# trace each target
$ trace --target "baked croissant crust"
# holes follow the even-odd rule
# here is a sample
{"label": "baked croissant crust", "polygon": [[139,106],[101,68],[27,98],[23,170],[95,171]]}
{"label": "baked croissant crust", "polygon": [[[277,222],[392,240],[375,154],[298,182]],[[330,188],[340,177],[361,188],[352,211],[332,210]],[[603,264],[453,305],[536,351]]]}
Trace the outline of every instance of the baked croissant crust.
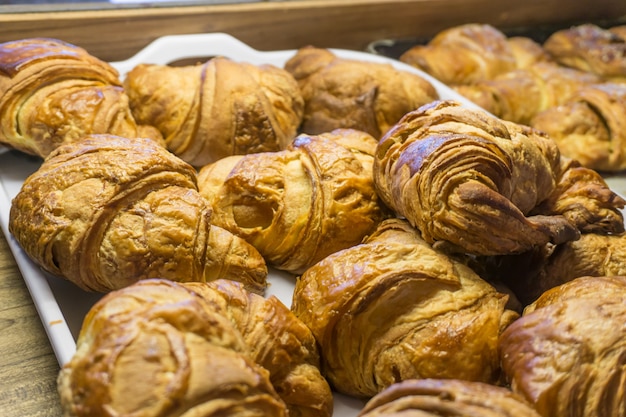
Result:
{"label": "baked croissant crust", "polygon": [[285,63],[285,69],[291,73],[298,82],[305,102],[305,110],[300,131],[309,134],[320,134],[339,128],[350,128],[362,130],[377,138],[383,134],[406,113],[437,98],[438,94],[433,85],[420,75],[407,71],[397,69],[389,64],[370,62],[338,57],[327,49],[311,47],[299,48],[295,55]]}
{"label": "baked croissant crust", "polygon": [[297,137],[286,150],[229,157],[203,167],[198,174],[199,191],[209,202],[213,210],[212,222],[249,242],[262,254],[268,263],[278,269],[298,274],[330,254],[358,243],[375,228],[385,214],[374,187],[372,169],[376,140],[365,132],[349,129],[339,129],[334,131],[312,136],[303,134]]}
{"label": "baked croissant crust", "polygon": [[557,31],[550,35],[543,44],[544,49],[552,56],[555,61],[563,65],[599,75],[607,80],[626,80],[626,40],[610,30],[588,23]]}
{"label": "baked croissant crust", "polygon": [[469,84],[480,80],[491,79],[498,75],[512,70],[517,67],[516,56],[511,49],[506,36],[492,25],[471,23],[452,27],[438,32],[426,45],[415,45],[403,53],[399,59],[403,62],[413,66],[433,76],[444,83],[450,85]]}
{"label": "baked croissant crust", "polygon": [[518,314],[506,309],[507,296],[498,292],[464,264],[428,245],[406,221],[394,218],[383,221],[377,230],[361,244],[332,254],[307,270],[297,281],[293,295],[292,310],[312,331],[320,347],[323,373],[337,391],[357,397],[367,398],[400,381],[417,378],[454,378],[494,383],[499,381],[499,363],[497,344],[500,333]]}
{"label": "baked croissant crust", "polygon": [[526,309],[522,317],[510,325],[503,333],[500,342],[502,364],[513,390],[531,402],[542,416],[621,416],[626,414],[624,383],[626,348],[626,306],[624,294],[626,294],[626,276],[609,277],[581,277],[548,291]]}
{"label": "baked croissant crust", "polygon": [[367,402],[357,417],[390,417],[394,416],[415,417],[445,417],[468,416],[515,417],[537,417],[541,416],[523,398],[506,388],[478,382],[449,379],[417,379],[400,382],[389,387]]}
{"label": "baked croissant crust", "polygon": [[202,64],[179,67],[151,64],[140,64],[128,73],[124,82],[134,117],[142,123],[156,127],[165,139],[167,148],[186,162],[199,167],[226,156],[280,150],[285,148],[295,136],[302,119],[304,104],[298,85],[291,75],[283,69],[269,64],[257,65],[234,61],[224,57],[215,57]]}
{"label": "baked croissant crust", "polygon": [[[374,180],[381,200],[417,228],[428,243],[446,246],[450,249],[480,255],[500,255],[523,252],[550,242],[557,244],[577,239],[581,231],[602,229],[604,233],[623,231],[623,220],[620,210],[624,203],[595,172],[579,167],[574,174],[561,157],[555,142],[548,137],[529,127],[500,119],[480,110],[465,108],[455,101],[437,101],[408,114],[379,141],[374,163]],[[549,199],[550,204],[540,205]]]}
{"label": "baked croissant crust", "polygon": [[148,127],[138,126],[130,111],[128,98],[123,89],[116,70],[107,63],[96,58],[80,47],[56,39],[42,38],[30,38],[0,44],[0,143],[29,154],[44,157],[61,144],[78,140],[84,135],[108,133],[128,137],[143,136],[161,140],[157,131]]}
{"label": "baked croissant crust", "polygon": [[231,415],[244,416],[266,416],[287,417],[288,411],[271,384],[268,371],[254,362],[240,333],[219,308],[181,285],[168,280],[149,279],[107,294],[91,308],[85,319],[78,338],[76,352],[69,362],[62,367],[58,377],[58,388],[65,417],[92,417],[117,415],[155,417],[195,416],[200,417]]}
{"label": "baked croissant crust", "polygon": [[499,118],[522,124],[530,124],[533,117],[542,111],[561,104],[571,97],[581,88],[588,85],[601,82],[601,78],[589,73],[547,62],[540,62],[526,68],[513,70],[489,80],[480,81],[472,84],[456,86],[455,90],[462,95]]}
{"label": "baked croissant crust", "polygon": [[537,129],[544,131],[556,141],[562,154],[578,161],[584,166],[600,171],[615,172],[626,169],[626,84],[610,83],[588,85],[578,90],[567,100],[559,106],[550,108],[536,115],[530,124]]}
{"label": "baked croissant crust", "polygon": [[608,28],[608,30],[612,33],[625,40],[626,42],[626,24],[622,25],[619,25]]}
{"label": "baked croissant crust", "polygon": [[251,358],[269,372],[270,380],[276,391],[287,406],[290,417],[331,417],[333,409],[333,397],[328,383],[320,372],[320,359],[316,342],[310,330],[277,298],[273,296],[268,298],[245,290],[241,284],[234,281],[221,279],[205,283],[189,282],[184,285],[221,309],[242,335],[244,341],[249,348]]}
{"label": "baked croissant crust", "polygon": [[524,68],[529,68],[538,63],[554,62],[552,58],[545,50],[542,45],[530,37],[522,36],[511,36],[506,38],[508,46],[515,59],[515,66],[517,69]]}
{"label": "baked croissant crust", "polygon": [[560,245],[547,245],[518,255],[501,257],[489,260],[486,264],[491,264],[491,270],[489,274],[503,281],[512,290],[523,305],[528,305],[537,299],[541,294],[550,289],[582,276],[601,276],[626,275],[626,234],[612,235],[603,235],[591,233],[581,235],[579,240],[564,243]]}
{"label": "baked croissant crust", "polygon": [[266,285],[267,267],[261,255],[245,241],[212,224],[210,208],[197,189],[196,170],[150,139],[129,139],[111,135],[91,135],[80,141],[64,145],[53,151],[36,172],[25,180],[11,207],[9,219],[9,230],[29,257],[46,271],[69,280],[84,290],[104,292],[124,287],[138,280],[152,277],[167,278],[179,281],[204,281],[220,278],[230,278],[244,282],[250,289],[261,293]]}

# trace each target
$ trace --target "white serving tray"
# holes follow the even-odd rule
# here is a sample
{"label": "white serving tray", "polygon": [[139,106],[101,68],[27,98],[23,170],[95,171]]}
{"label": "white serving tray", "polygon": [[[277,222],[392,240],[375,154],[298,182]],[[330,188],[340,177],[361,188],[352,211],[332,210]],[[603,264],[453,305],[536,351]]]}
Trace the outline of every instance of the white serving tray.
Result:
{"label": "white serving tray", "polygon": [[[8,231],[8,223],[11,200],[19,191],[26,177],[39,168],[40,160],[15,151],[8,151],[0,146],[0,224],[36,307],[60,366],[68,362],[76,351],[75,341],[86,313],[102,295],[84,292],[69,282],[45,273],[28,258]],[[128,60],[112,63],[122,77],[139,63],[167,64],[186,59],[219,56],[224,56],[234,60],[258,65],[268,63],[281,67],[295,54],[296,50],[270,51],[257,51],[229,35],[221,33],[167,36],[157,39]],[[338,57],[390,64],[397,68],[418,74],[433,84],[442,99],[455,99],[470,107],[476,106],[429,75],[403,63],[385,57],[363,52],[335,49],[331,49]],[[290,307],[294,281],[292,276],[272,269],[268,278],[270,285],[268,295],[275,295]],[[335,394],[335,417],[356,417],[364,402]],[[626,177],[617,176],[607,179],[615,191],[626,197]]]}

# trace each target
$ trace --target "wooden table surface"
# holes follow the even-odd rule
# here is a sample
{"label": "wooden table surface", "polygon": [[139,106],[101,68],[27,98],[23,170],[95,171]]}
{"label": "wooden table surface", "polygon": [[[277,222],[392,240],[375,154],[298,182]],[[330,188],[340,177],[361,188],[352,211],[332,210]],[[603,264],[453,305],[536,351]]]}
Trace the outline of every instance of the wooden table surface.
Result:
{"label": "wooden table surface", "polygon": [[59,366],[31,297],[7,243],[5,236],[0,231],[0,416],[5,417],[27,417],[34,416],[56,417],[62,415],[58,394],[56,388],[56,378],[59,371]]}

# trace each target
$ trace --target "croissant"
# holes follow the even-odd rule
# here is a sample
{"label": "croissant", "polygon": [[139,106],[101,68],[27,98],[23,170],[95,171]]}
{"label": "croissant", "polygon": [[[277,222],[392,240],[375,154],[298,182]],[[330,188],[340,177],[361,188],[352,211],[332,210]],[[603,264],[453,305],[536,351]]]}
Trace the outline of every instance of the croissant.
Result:
{"label": "croissant", "polygon": [[287,407],[290,417],[331,417],[333,409],[333,397],[328,383],[320,372],[320,359],[316,342],[310,330],[276,297],[267,298],[244,289],[241,284],[234,281],[221,279],[205,283],[192,282],[184,283],[185,287],[197,293],[211,303],[220,307],[223,314],[231,320],[238,331],[242,334],[244,341],[249,348],[251,358],[269,372],[272,385]]}
{"label": "croissant", "polygon": [[28,154],[43,157],[62,144],[79,140],[83,135],[108,133],[128,137],[144,136],[158,140],[162,139],[156,130],[137,124],[131,113],[127,96],[123,89],[116,70],[108,64],[91,55],[82,48],[59,40],[46,38],[33,38],[7,42],[0,44],[0,143]]}
{"label": "croissant", "polygon": [[602,28],[594,24],[586,23],[557,31],[550,35],[543,44],[544,49],[552,56],[554,60],[562,65],[578,69],[596,74],[608,80],[626,80],[626,40],[610,30]]}
{"label": "croissant", "polygon": [[527,305],[533,302],[546,291],[579,277],[586,276],[601,276],[626,275],[626,234],[612,235],[603,235],[592,233],[581,234],[579,240],[564,243],[560,245],[546,245],[518,255],[500,257],[489,260],[483,264],[490,264],[489,274],[502,280],[514,293],[523,305]]}
{"label": "croissant", "polygon": [[548,291],[526,309],[522,317],[511,324],[503,333],[499,343],[503,367],[513,390],[531,402],[542,416],[578,416],[582,417],[601,416],[622,416],[626,414],[624,383],[626,348],[626,305],[624,301],[626,290],[626,276],[611,277],[581,277]]}
{"label": "croissant", "polygon": [[438,32],[426,45],[416,45],[410,48],[400,56],[399,60],[415,67],[433,76],[444,83],[450,85],[469,84],[480,80],[491,79],[498,75],[517,68],[516,57],[509,45],[506,35],[491,25],[470,23],[452,27]]}
{"label": "croissant", "polygon": [[584,86],[600,82],[601,78],[592,74],[546,62],[539,62],[524,69],[513,70],[489,80],[478,81],[472,84],[456,86],[454,89],[459,93],[499,118],[522,124],[530,124],[533,117],[542,111],[562,104]]}
{"label": "croissant", "polygon": [[243,62],[236,62],[224,57],[216,57],[202,64],[179,67],[151,64],[139,64],[126,75],[124,86],[130,99],[130,107],[135,118],[142,123],[156,127],[164,138],[168,149],[190,164],[199,167],[226,156],[261,152],[282,150],[295,136],[302,119],[304,103],[298,85],[291,75],[281,68],[268,64],[259,66]]}
{"label": "croissant", "polygon": [[545,50],[542,45],[530,37],[522,36],[511,36],[507,38],[508,46],[515,59],[515,65],[516,69],[525,68],[531,68],[534,64],[542,63],[553,62],[552,58]]}
{"label": "croissant", "polygon": [[129,139],[105,134],[88,136],[82,140],[61,146],[51,153],[36,172],[25,180],[20,191],[13,200],[9,215],[9,230],[29,257],[47,272],[64,278],[85,290],[103,292],[121,288],[141,279],[155,277],[184,281],[206,281],[218,278],[230,278],[244,282],[252,290],[263,292],[266,285],[267,267],[261,255],[248,243],[211,223],[211,210],[197,189],[196,170],[150,139]]}
{"label": "croissant", "polygon": [[615,172],[626,169],[626,84],[610,83],[601,83],[587,86],[578,90],[566,101],[559,106],[553,107],[539,113],[531,120],[530,124],[537,129],[544,131],[556,141],[562,154],[578,161],[584,166],[600,171]]}
{"label": "croissant", "polygon": [[392,218],[383,221],[377,230],[360,244],[333,254],[306,270],[296,282],[291,309],[312,331],[320,347],[323,373],[336,390],[345,394],[364,398],[371,397],[394,383],[416,378],[455,378],[494,383],[499,381],[499,362],[497,347],[498,335],[518,314],[506,309],[507,296],[498,292],[463,263],[440,251],[434,249],[421,239],[418,232],[402,219]]}
{"label": "croissant", "polygon": [[62,368],[58,377],[58,388],[65,417],[92,417],[117,415],[155,417],[195,416],[200,417],[229,415],[246,416],[288,416],[287,409],[270,382],[268,371],[255,363],[241,334],[219,308],[192,291],[172,281],[160,279],[148,279],[109,293],[94,305],[86,316],[78,338],[76,354]]}
{"label": "croissant", "polygon": [[608,28],[609,31],[614,34],[626,41],[626,24],[622,24],[624,25],[619,25]]}
{"label": "croissant", "polygon": [[624,227],[621,211],[625,202],[611,190],[597,173],[569,164],[561,157],[554,141],[529,127],[500,119],[480,110],[466,108],[454,101],[437,101],[408,114],[379,142],[374,162],[374,181],[381,200],[417,228],[428,243],[478,255],[502,255],[523,252],[550,242],[557,244],[577,239],[581,231],[620,232]]}
{"label": "croissant", "polygon": [[199,191],[207,200],[213,209],[212,222],[244,239],[258,250],[270,265],[284,271],[299,273],[331,253],[358,243],[373,230],[386,214],[379,200],[374,187],[372,169],[376,140],[365,132],[349,129],[338,129],[333,131],[313,136],[302,134],[284,151],[262,153],[228,157],[203,167],[198,174]]}
{"label": "croissant", "polygon": [[375,417],[404,416],[408,417],[477,416],[510,417],[541,417],[538,413],[520,396],[503,387],[477,382],[449,379],[417,379],[396,383],[369,400],[360,413],[358,417]]}
{"label": "croissant", "polygon": [[419,75],[406,71],[397,69],[389,64],[370,62],[338,57],[327,49],[311,47],[299,48],[295,55],[285,63],[285,69],[292,74],[299,84],[306,105],[300,131],[309,134],[320,134],[339,128],[352,128],[361,130],[377,138],[383,134],[407,112],[439,97],[437,91],[431,83]]}

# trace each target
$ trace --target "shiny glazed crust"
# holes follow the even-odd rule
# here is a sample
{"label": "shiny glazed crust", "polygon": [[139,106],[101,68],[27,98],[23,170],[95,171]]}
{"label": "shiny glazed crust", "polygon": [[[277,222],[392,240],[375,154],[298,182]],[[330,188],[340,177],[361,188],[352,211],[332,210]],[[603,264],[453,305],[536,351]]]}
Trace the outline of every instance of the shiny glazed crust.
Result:
{"label": "shiny glazed crust", "polygon": [[468,84],[482,80],[490,79],[516,68],[517,64],[515,55],[508,43],[505,35],[494,27],[484,24],[467,24],[453,27],[440,32],[425,45],[415,45],[402,54],[399,59],[404,62],[428,73],[444,83],[450,85]]}
{"label": "shiny glazed crust", "polygon": [[455,378],[494,383],[499,382],[499,358],[497,352],[497,341],[500,333],[517,315],[505,308],[507,296],[499,293],[465,265],[428,245],[408,223],[399,219],[387,219],[363,243],[333,254],[308,269],[297,281],[293,297],[292,310],[312,331],[321,349],[322,371],[334,388],[343,393],[367,399],[398,381],[416,378]]}
{"label": "shiny glazed crust", "polygon": [[503,368],[511,383],[511,388],[532,403],[542,416],[576,415],[581,417],[604,416],[620,416],[626,413],[624,398],[624,358],[626,354],[626,306],[624,294],[626,294],[626,276],[609,277],[581,277],[548,291],[526,309],[523,316],[508,327],[502,335],[500,346]]}
{"label": "shiny glazed crust", "polygon": [[506,388],[478,382],[450,379],[416,379],[400,382],[391,386],[368,401],[358,417],[454,417],[458,416],[509,417],[536,417],[540,416],[523,398]]}
{"label": "shiny glazed crust", "polygon": [[502,120],[482,111],[465,108],[454,101],[437,101],[408,114],[379,141],[374,163],[374,180],[381,200],[418,229],[427,243],[447,245],[449,249],[484,255],[500,255],[523,252],[549,242],[557,244],[576,239],[581,231],[622,232],[624,225],[620,210],[625,202],[611,191],[598,174],[561,157],[555,142],[545,135],[526,126]]}
{"label": "shiny glazed crust", "polygon": [[592,169],[605,172],[618,172],[626,169],[626,84],[610,83],[599,83],[582,87],[559,106],[552,107],[536,115],[530,123],[534,127],[545,132],[555,140],[564,155],[578,161],[583,165]]}
{"label": "shiny glazed crust", "polygon": [[626,40],[615,33],[593,24],[583,24],[553,33],[543,44],[545,50],[558,62],[563,65],[599,75],[607,80],[626,81]]}
{"label": "shiny glazed crust", "polygon": [[288,72],[272,65],[256,65],[236,62],[224,57],[216,57],[202,64],[180,67],[151,64],[140,64],[128,73],[124,83],[134,117],[142,123],[153,126],[159,130],[165,139],[167,148],[182,159],[199,168],[226,156],[275,151],[284,149],[295,136],[302,119],[304,104],[298,85]]}
{"label": "shiny glazed crust", "polygon": [[457,86],[454,90],[496,116],[509,121],[524,124],[529,124],[533,117],[541,111],[554,107],[563,103],[575,94],[581,87],[600,82],[601,78],[579,70],[563,67],[554,63],[544,62],[539,62],[525,68],[513,70],[489,80],[480,81],[472,84]]}
{"label": "shiny glazed crust", "polygon": [[0,44],[0,143],[29,154],[44,157],[61,144],[79,140],[83,135],[108,133],[129,137],[143,136],[160,140],[160,135],[153,129],[137,125],[130,111],[127,95],[123,89],[116,70],[107,63],[96,58],[80,47],[54,39],[34,38]]}
{"label": "shiny glazed crust", "polygon": [[203,417],[223,415],[284,417],[288,415],[285,406],[272,386],[268,372],[254,361],[240,333],[220,308],[180,285],[168,280],[151,279],[111,292],[93,306],[86,317],[77,342],[77,353],[62,369],[58,378],[58,387],[65,416],[88,417],[119,415],[135,415],[160,417],[188,415]]}
{"label": "shiny glazed crust", "polygon": [[550,289],[582,276],[601,276],[626,275],[626,234],[612,235],[604,235],[592,233],[585,233],[577,240],[557,245],[548,245],[514,256],[490,259],[487,263],[494,262],[490,274],[503,281],[512,290],[523,305],[527,305],[535,301],[541,294]]}
{"label": "shiny glazed crust", "polygon": [[27,254],[46,271],[69,280],[85,290],[104,292],[121,288],[141,279],[153,277],[168,278],[179,281],[208,280],[231,277],[262,293],[266,285],[267,268],[261,255],[243,240],[222,229],[211,226],[210,209],[197,190],[196,173],[192,167],[150,139],[130,139],[109,135],[93,135],[82,140],[57,148],[33,175],[27,178],[10,208],[9,230]]}
{"label": "shiny glazed crust", "polygon": [[416,74],[399,70],[388,64],[375,63],[336,57],[330,50],[312,47],[300,48],[285,65],[285,69],[291,73],[298,82],[305,101],[305,110],[301,128],[301,132],[314,135],[328,132],[338,128],[352,128],[361,130],[377,138],[383,134],[407,112],[438,98],[437,91],[428,81]]}
{"label": "shiny glazed crust", "polygon": [[310,330],[276,297],[265,298],[260,295],[245,290],[241,284],[228,280],[218,280],[207,283],[184,283],[185,287],[195,292],[211,303],[219,306],[225,316],[229,318],[235,327],[241,334],[250,351],[251,358],[269,372],[270,381],[288,408],[290,417],[331,417],[333,409],[333,399],[329,384],[320,372],[319,354],[316,342]]}
{"label": "shiny glazed crust", "polygon": [[199,170],[198,181],[200,193],[208,200],[213,210],[213,223],[241,237],[251,244],[262,254],[269,264],[281,270],[298,273],[330,254],[361,242],[364,236],[373,231],[384,214],[374,188],[372,169],[376,140],[365,132],[348,129],[340,129],[319,135],[300,135],[286,150],[225,158]]}

